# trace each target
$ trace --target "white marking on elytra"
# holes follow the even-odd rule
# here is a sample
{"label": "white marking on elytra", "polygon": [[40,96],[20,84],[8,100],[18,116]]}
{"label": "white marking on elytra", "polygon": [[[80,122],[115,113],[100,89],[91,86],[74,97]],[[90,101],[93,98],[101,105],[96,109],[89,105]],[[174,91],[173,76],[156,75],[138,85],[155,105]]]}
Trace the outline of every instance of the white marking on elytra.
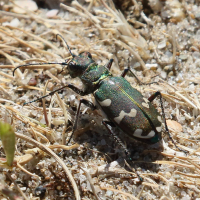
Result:
{"label": "white marking on elytra", "polygon": [[134,133],[133,132],[133,136],[140,138],[145,138],[143,139],[151,138],[155,136],[155,132],[153,130],[148,133],[148,135],[144,136],[141,135],[143,131],[142,129],[136,129]]}
{"label": "white marking on elytra", "polygon": [[142,105],[144,107],[149,108],[149,104],[143,102]]}
{"label": "white marking on elytra", "polygon": [[158,121],[162,123],[162,119],[161,116],[159,116],[157,117]]}
{"label": "white marking on elytra", "polygon": [[145,98],[142,99],[146,102],[144,103],[149,103],[149,100]]}
{"label": "white marking on elytra", "polygon": [[145,98],[142,99],[146,102],[144,102],[143,101],[142,106],[148,108],[149,108],[149,100]]}
{"label": "white marking on elytra", "polygon": [[162,128],[162,126],[158,127],[156,127],[156,130],[159,132],[161,132]]}
{"label": "white marking on elytra", "polygon": [[146,135],[150,138],[151,138],[155,136],[155,131],[152,130],[152,131],[148,133],[150,134]]}
{"label": "white marking on elytra", "polygon": [[133,135],[137,137],[137,135],[141,135],[143,131],[142,129],[136,129],[133,134]]}
{"label": "white marking on elytra", "polygon": [[98,101],[101,106],[106,107],[110,106],[111,104],[111,100],[110,99],[106,99],[102,101]]}
{"label": "white marking on elytra", "polygon": [[127,113],[122,110],[119,115],[119,116],[114,118],[114,121],[119,124],[120,124],[120,123],[125,116],[134,117],[136,116],[137,112],[137,110],[133,108],[134,109],[131,109],[130,113]]}

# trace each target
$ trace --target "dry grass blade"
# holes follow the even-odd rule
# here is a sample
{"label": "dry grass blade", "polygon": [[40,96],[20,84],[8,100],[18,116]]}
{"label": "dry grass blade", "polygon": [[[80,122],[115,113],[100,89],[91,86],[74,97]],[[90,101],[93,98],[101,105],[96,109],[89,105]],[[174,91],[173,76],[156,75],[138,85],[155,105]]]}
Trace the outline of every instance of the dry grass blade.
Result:
{"label": "dry grass blade", "polygon": [[[0,75],[4,76],[5,77],[10,79],[11,81],[14,80],[14,77],[10,75],[0,71]],[[1,65],[0,67],[1,69]]]}
{"label": "dry grass blade", "polygon": [[53,49],[57,52],[57,54],[61,55],[62,57],[64,56],[62,52],[61,52],[59,48],[58,48],[50,42],[44,39],[39,36],[32,34],[22,29],[10,26],[6,26],[9,27],[11,29],[22,31],[23,33],[34,38],[36,41],[40,41]]}
{"label": "dry grass blade", "polygon": [[5,90],[7,89],[4,89],[0,84],[0,90],[3,94],[3,96],[7,99],[12,99],[12,96]]}
{"label": "dry grass blade", "polygon": [[188,165],[184,164],[171,161],[156,161],[152,163],[160,164],[164,164],[177,166],[187,168],[194,170],[195,170],[195,167],[192,165]]}
{"label": "dry grass blade", "polygon": [[[26,124],[28,124],[33,127],[37,130],[41,132],[49,135],[50,133],[51,135],[51,131],[48,129],[43,127],[46,127],[43,124],[36,120],[32,118],[26,116],[22,114],[22,113],[10,106],[3,106],[7,109],[13,112],[13,115],[14,113],[16,118],[17,118],[21,121]],[[16,116],[17,114],[19,117]],[[1,104],[0,106],[2,106]],[[32,121],[34,122],[31,122]]]}
{"label": "dry grass blade", "polygon": [[196,178],[200,178],[200,175],[194,174],[190,174],[184,173],[177,171],[174,172],[177,174],[179,174],[187,177]]}
{"label": "dry grass blade", "polygon": [[42,144],[36,141],[29,137],[16,132],[15,133],[16,137],[20,138],[24,140],[33,144],[54,158],[63,168],[63,169],[68,177],[73,187],[76,199],[76,200],[80,200],[80,196],[78,188],[75,181],[70,172],[63,161],[49,148]]}
{"label": "dry grass blade", "polygon": [[84,13],[89,17],[87,18],[93,19],[91,20],[95,23],[93,24],[100,24],[100,21],[93,15],[86,10],[88,9],[86,9],[82,6],[76,1],[73,1],[72,4],[74,6],[76,6],[80,9],[84,11]]}
{"label": "dry grass blade", "polygon": [[[42,99],[43,112],[45,120],[47,126],[50,126],[47,114],[47,111],[45,102],[45,98]],[[49,82],[49,80],[47,80],[47,81],[44,88],[43,92],[43,96],[47,95],[46,94],[47,87]]]}
{"label": "dry grass blade", "polygon": [[75,144],[70,146],[62,145],[49,145],[48,148],[52,149],[59,148],[65,150],[69,150],[76,149],[81,145],[77,144]]}
{"label": "dry grass blade", "polygon": [[27,170],[21,165],[17,162],[17,167],[22,170],[22,171],[30,176],[36,177],[36,178],[41,180],[41,178],[37,175],[32,173]]}
{"label": "dry grass blade", "polygon": [[[200,32],[197,27],[200,17],[200,6],[193,1],[170,0],[166,1],[152,0],[148,1],[136,0],[100,0],[72,1],[66,5],[62,4],[58,13],[38,7],[33,13],[28,7],[20,11],[27,14],[12,13],[18,11],[16,0],[5,0],[0,2],[0,39],[0,117],[4,116],[5,112],[9,113],[13,125],[18,132],[33,138],[53,152],[60,152],[63,162],[73,170],[72,176],[80,188],[82,199],[96,199],[91,192],[90,184],[101,199],[146,199],[165,200],[170,199],[175,200],[198,199],[200,192],[199,178],[200,174],[200,150],[199,146],[200,136],[199,126],[200,118],[200,80],[199,76],[200,58],[199,52],[200,46]],[[22,107],[24,102],[36,99],[41,96],[47,80],[52,80],[46,91],[47,95],[53,87],[53,83],[57,83],[57,89],[61,85],[72,84],[79,88],[84,88],[79,80],[70,76],[71,73],[67,66],[60,74],[63,65],[42,63],[63,63],[62,59],[71,60],[63,57],[70,55],[64,43],[60,40],[56,41],[55,34],[60,34],[66,39],[73,54],[77,55],[85,51],[90,52],[97,65],[105,65],[109,59],[114,59],[111,70],[113,77],[118,77],[127,66],[131,68],[140,80],[146,83],[155,81],[159,83],[141,86],[136,85],[135,79],[128,73],[125,78],[134,88],[138,90],[147,98],[157,91],[161,92],[164,99],[163,104],[167,120],[175,120],[168,127],[171,135],[178,147],[188,151],[187,155],[178,151],[163,132],[164,144],[147,146],[131,140],[119,131],[119,135],[129,150],[134,152],[133,156],[135,161],[135,166],[144,181],[140,183],[136,175],[125,170],[123,164],[122,153],[107,135],[105,130],[102,126],[102,114],[100,110],[92,111],[81,105],[77,129],[71,142],[76,145],[65,146],[67,133],[71,131],[80,96],[69,89],[46,98],[46,109],[44,113],[42,105],[39,101]],[[26,195],[35,200],[35,187],[48,186],[45,198],[52,199],[68,198],[75,199],[74,191],[66,176],[66,172],[54,158],[34,145],[18,138],[14,157],[13,170],[18,180],[27,185]],[[4,175],[6,169],[0,172],[0,184],[9,185],[9,181]],[[155,99],[153,104],[160,114],[161,110],[159,100]],[[28,64],[18,70],[13,78],[12,74],[13,68],[24,64]],[[87,165],[85,174],[78,166],[81,159],[83,167]],[[101,190],[100,186],[120,190],[112,191]],[[48,128],[45,123],[44,114],[46,110],[48,115]],[[174,20],[175,16],[179,16],[180,12],[184,13],[181,20]],[[37,82],[35,86],[28,85],[33,77]],[[83,97],[93,102],[93,94]],[[35,173],[46,178],[39,180],[35,177]],[[120,193],[121,191],[129,193],[135,197]],[[20,176],[23,171],[29,175]],[[3,164],[6,158],[0,158]],[[14,190],[12,182],[10,188]],[[118,135],[118,130],[113,129]],[[88,172],[91,177],[86,177]],[[34,162],[34,167],[30,164]]]}
{"label": "dry grass blade", "polygon": [[7,187],[1,183],[0,184],[0,193],[1,193],[7,197],[11,200],[24,200],[24,198],[20,197],[13,192],[12,190],[8,189],[8,187]]}
{"label": "dry grass blade", "polygon": [[134,48],[129,46],[123,42],[119,40],[115,40],[115,43],[119,45],[120,46],[121,46],[126,49],[130,51],[128,52],[131,52],[137,59],[140,63],[142,67],[143,72],[144,71],[147,71],[147,69],[144,62],[140,56],[135,50]]}
{"label": "dry grass blade", "polygon": [[33,159],[33,155],[31,154],[27,154],[20,156],[16,156],[15,159],[15,161],[21,165],[23,165],[27,163],[31,160]]}
{"label": "dry grass blade", "polygon": [[[40,54],[44,54],[44,55],[46,54],[51,56],[54,57],[54,54],[51,53],[47,51],[41,50],[33,46],[26,42],[21,39],[20,39],[16,36],[10,34],[3,30],[4,28],[5,27],[1,27],[0,25],[0,32],[1,32],[5,34],[5,35],[10,37],[14,39],[20,43],[21,44],[30,48],[34,51],[39,53]],[[2,30],[1,28],[3,28]]]}
{"label": "dry grass blade", "polygon": [[[128,40],[126,41],[134,44],[141,48],[143,51],[147,51],[144,49],[147,47],[147,43],[146,41],[133,26],[130,26],[124,16],[121,12],[115,9],[116,10],[111,9],[105,2],[106,1],[101,0],[102,4],[108,9],[114,18],[117,22],[118,23],[113,23],[113,25],[108,24],[107,26],[116,26],[119,31],[121,32],[121,38],[122,36],[123,40]],[[131,46],[133,46],[132,44]]]}
{"label": "dry grass blade", "polygon": [[[14,67],[16,67],[12,57],[4,52],[0,50],[0,54],[1,54],[7,58]],[[22,79],[22,74],[18,69],[16,72],[20,79]],[[0,30],[1,32],[1,28]]]}
{"label": "dry grass blade", "polygon": [[87,169],[84,168],[79,165],[80,168],[84,171],[88,181],[89,181],[92,191],[97,200],[100,200],[100,198],[99,198],[95,189],[91,175],[88,173]]}
{"label": "dry grass blade", "polygon": [[65,118],[65,122],[67,125],[68,121],[69,119],[71,122],[71,119],[72,121],[71,116],[68,112],[65,104],[63,100],[62,100],[58,94],[57,92],[56,94],[58,102],[59,105],[63,112]]}
{"label": "dry grass blade", "polygon": [[3,69],[5,68],[12,69],[16,67],[12,65],[0,65],[0,69]]}
{"label": "dry grass blade", "polygon": [[30,17],[26,15],[15,13],[4,11],[1,10],[0,13],[1,16],[5,15],[19,18],[29,19]]}
{"label": "dry grass blade", "polygon": [[143,183],[142,184],[142,185],[151,187],[158,188],[160,186],[158,184],[148,183],[149,182],[145,182]]}
{"label": "dry grass blade", "polygon": [[103,190],[108,190],[122,194],[125,196],[126,196],[134,200],[140,200],[138,198],[128,193],[124,192],[120,190],[115,189],[110,187],[101,187],[103,186],[99,187]]}
{"label": "dry grass blade", "polygon": [[88,17],[87,16],[87,15],[81,12],[76,9],[61,3],[60,6],[62,8],[74,13],[83,17],[87,19],[92,22],[92,20]]}
{"label": "dry grass blade", "polygon": [[18,185],[14,179],[13,181],[13,179],[9,173],[6,174],[11,181],[12,181],[19,192],[23,197],[25,200],[29,200],[29,198],[27,198],[23,191],[22,191]]}
{"label": "dry grass blade", "polygon": [[143,173],[143,176],[147,176],[158,177],[161,179],[162,179],[163,183],[164,181],[169,188],[169,181],[163,176],[158,174],[148,173]]}
{"label": "dry grass blade", "polygon": [[[37,138],[39,136],[41,139],[48,143],[49,143],[49,141],[44,135],[37,131],[32,127],[30,127],[30,133],[31,131]],[[29,132],[29,129],[27,129],[28,130]]]}

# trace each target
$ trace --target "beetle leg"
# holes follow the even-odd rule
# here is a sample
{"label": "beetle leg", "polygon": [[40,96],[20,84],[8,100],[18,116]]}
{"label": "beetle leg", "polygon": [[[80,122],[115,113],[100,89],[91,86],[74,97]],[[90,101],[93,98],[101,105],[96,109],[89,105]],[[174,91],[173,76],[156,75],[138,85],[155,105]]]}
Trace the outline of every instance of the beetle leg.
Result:
{"label": "beetle leg", "polygon": [[128,72],[132,72],[131,73],[133,76],[137,81],[139,85],[146,85],[155,84],[159,84],[156,82],[145,83],[139,80],[138,78],[130,68],[126,68],[126,70],[125,68],[121,75],[124,79],[125,77],[126,76]]}
{"label": "beetle leg", "polygon": [[189,153],[188,152],[178,147],[172,137],[169,131],[166,121],[165,113],[164,110],[162,98],[162,93],[161,95],[160,91],[158,91],[156,92],[149,97],[148,100],[151,102],[157,97],[159,96],[161,108],[162,110],[162,117],[164,121],[165,129],[170,139],[176,148],[185,153]]}
{"label": "beetle leg", "polygon": [[113,62],[113,58],[112,60],[111,58],[105,66],[106,68],[110,70],[111,67]]}
{"label": "beetle leg", "polygon": [[121,75],[124,79],[125,77],[130,70],[131,73],[137,81],[139,84],[140,85],[144,84],[144,83],[140,81],[136,75],[134,74],[130,68],[126,68],[126,70],[125,68]]}
{"label": "beetle leg", "polygon": [[148,99],[151,103],[156,97],[160,96],[161,98],[160,97],[162,103],[162,96],[160,92],[161,91],[158,91],[156,92],[149,97]]}
{"label": "beetle leg", "polygon": [[72,134],[71,134],[69,139],[67,143],[67,145],[70,141],[74,133],[77,128],[78,120],[79,117],[81,104],[83,104],[89,107],[93,110],[97,109],[96,108],[96,106],[91,102],[85,99],[80,99],[79,105],[77,111],[75,118],[75,120],[72,130]]}
{"label": "beetle leg", "polygon": [[38,101],[49,96],[51,96],[56,92],[60,91],[68,87],[69,88],[71,89],[76,93],[82,96],[84,96],[88,94],[88,92],[86,91],[84,91],[78,88],[71,84],[67,84],[69,85],[66,85],[49,93],[48,94],[36,99],[29,102],[24,103],[23,105],[24,105]]}
{"label": "beetle leg", "polygon": [[127,156],[131,154],[130,153],[121,140],[114,132],[113,133],[109,127],[110,126],[114,127],[113,126],[114,124],[112,122],[108,121],[102,121],[103,125],[105,126],[108,131],[112,136],[116,142],[117,143],[118,143],[125,152],[125,153]]}
{"label": "beetle leg", "polygon": [[[104,119],[102,122],[103,124],[106,128],[110,134],[114,139],[116,142],[117,143],[119,144],[124,151],[126,155],[128,161],[132,161],[133,163],[133,160],[132,160],[130,151],[127,149],[119,137],[113,132],[112,131],[109,127],[109,126],[113,126],[111,127],[115,126],[112,122],[108,121],[104,121]],[[143,180],[140,176],[135,168],[134,167],[135,171],[135,172],[140,180],[140,181],[144,181]],[[128,166],[132,171],[132,169],[128,164]]]}

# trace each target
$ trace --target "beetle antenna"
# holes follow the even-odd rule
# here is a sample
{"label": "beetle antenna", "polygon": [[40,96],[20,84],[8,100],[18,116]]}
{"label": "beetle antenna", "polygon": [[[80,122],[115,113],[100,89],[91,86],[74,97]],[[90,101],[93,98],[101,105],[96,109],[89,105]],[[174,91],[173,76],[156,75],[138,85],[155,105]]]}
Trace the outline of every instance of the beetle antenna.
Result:
{"label": "beetle antenna", "polygon": [[20,68],[22,67],[26,67],[32,65],[41,65],[50,64],[54,64],[65,65],[68,63],[62,62],[61,63],[55,62],[48,62],[46,63],[32,63],[31,65],[31,63],[18,66],[19,67],[14,68],[13,73],[13,77],[15,72],[15,71]]}
{"label": "beetle antenna", "polygon": [[[55,64],[66,65],[68,64],[64,62],[60,63],[53,62],[50,62],[46,63],[38,63],[28,64],[17,66],[19,67],[14,68],[13,73],[13,77],[15,72],[15,71],[20,68],[22,67],[26,67],[32,65],[40,65],[51,64]],[[58,36],[65,42],[65,43],[68,49],[70,54],[71,54],[72,57],[75,57],[76,55],[72,53],[70,48],[63,36],[59,34],[56,34],[56,41]],[[62,70],[61,73],[63,70],[62,68]]]}
{"label": "beetle antenna", "polygon": [[72,53],[70,48],[63,36],[59,34],[56,34],[56,41],[58,37],[58,36],[63,40],[67,47],[72,57],[75,57],[75,54]]}

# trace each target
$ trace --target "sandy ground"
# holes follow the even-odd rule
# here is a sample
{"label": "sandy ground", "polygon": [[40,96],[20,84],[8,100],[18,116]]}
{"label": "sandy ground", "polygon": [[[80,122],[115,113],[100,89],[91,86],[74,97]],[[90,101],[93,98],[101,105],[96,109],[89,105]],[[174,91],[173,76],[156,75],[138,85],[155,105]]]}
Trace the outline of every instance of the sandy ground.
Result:
{"label": "sandy ground", "polygon": [[[157,0],[141,1],[118,1],[117,5],[110,1],[97,0],[79,1],[74,1],[69,5],[61,5],[59,12],[39,8],[30,2],[23,8],[25,1],[16,1],[2,2],[0,16],[0,119],[9,122],[15,131],[16,135],[16,148],[13,169],[8,169],[6,165],[0,164],[0,199],[103,199],[139,199],[148,200],[155,199],[166,200],[170,199],[183,200],[200,199],[199,119],[200,109],[199,95],[200,71],[200,3],[196,0],[171,0],[161,1]],[[119,76],[128,65],[143,83],[156,82],[150,85],[139,85],[130,73],[125,78],[147,98],[156,91],[160,91],[163,96],[163,103],[168,126],[171,134],[177,146],[189,152],[186,154],[180,151],[174,146],[163,128],[163,138],[159,145],[145,145],[129,138],[127,134],[121,132],[113,127],[113,131],[120,137],[131,153],[134,161],[132,173],[124,162],[125,155],[119,145],[113,140],[101,122],[105,115],[99,110],[92,111],[83,104],[78,122],[78,129],[69,144],[65,146],[71,133],[77,109],[81,96],[68,89],[59,92],[40,101],[23,106],[24,103],[38,98],[47,93],[69,83],[73,84],[79,88],[83,88],[81,81],[77,78],[72,79],[69,75],[66,66],[61,74],[62,66],[58,64],[29,65],[16,70],[13,77],[13,69],[18,66],[30,63],[64,62],[70,60],[70,54],[65,44],[60,38],[56,39],[57,34],[62,35],[70,47],[73,54],[77,55],[84,51],[89,51],[98,64],[105,65],[111,57],[114,61],[111,70],[112,76]],[[161,113],[160,101],[156,99],[153,104]],[[0,157],[5,158],[5,154],[0,140]],[[134,171],[135,167],[144,181],[140,182]],[[83,97],[94,102],[92,94]]]}

